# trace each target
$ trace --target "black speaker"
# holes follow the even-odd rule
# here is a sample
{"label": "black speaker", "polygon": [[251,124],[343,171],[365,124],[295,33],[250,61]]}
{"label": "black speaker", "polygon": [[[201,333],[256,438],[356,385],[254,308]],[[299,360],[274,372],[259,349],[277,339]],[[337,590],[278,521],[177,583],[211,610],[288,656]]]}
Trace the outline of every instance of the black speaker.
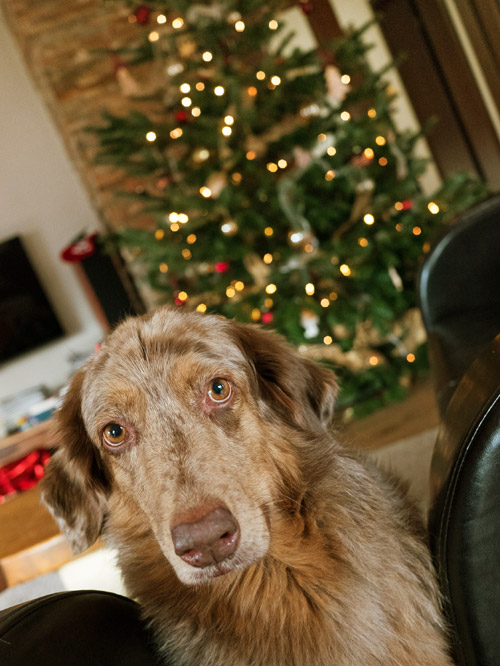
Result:
{"label": "black speaker", "polygon": [[115,251],[109,251],[105,246],[104,239],[97,234],[86,236],[80,236],[69,245],[61,254],[63,260],[72,263],[97,318],[105,331],[110,330],[127,316],[142,314],[147,310],[121,256]]}

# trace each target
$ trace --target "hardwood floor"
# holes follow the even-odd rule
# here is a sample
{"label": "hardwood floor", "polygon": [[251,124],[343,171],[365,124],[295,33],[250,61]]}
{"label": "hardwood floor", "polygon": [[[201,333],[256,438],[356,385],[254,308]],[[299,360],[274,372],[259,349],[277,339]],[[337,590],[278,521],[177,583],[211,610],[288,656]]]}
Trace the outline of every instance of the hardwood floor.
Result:
{"label": "hardwood floor", "polygon": [[392,404],[378,411],[363,419],[354,421],[339,428],[339,435],[342,442],[347,445],[366,450],[378,449],[389,444],[412,436],[438,426],[439,422],[439,415],[431,381],[427,380],[416,385],[406,400],[402,402]]}

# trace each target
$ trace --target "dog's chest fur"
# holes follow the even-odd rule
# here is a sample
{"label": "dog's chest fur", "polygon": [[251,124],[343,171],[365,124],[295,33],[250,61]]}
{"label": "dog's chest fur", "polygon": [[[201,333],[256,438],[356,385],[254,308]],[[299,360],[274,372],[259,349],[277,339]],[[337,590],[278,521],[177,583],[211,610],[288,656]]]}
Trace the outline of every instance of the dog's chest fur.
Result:
{"label": "dog's chest fur", "polygon": [[[273,517],[271,546],[267,557],[247,568],[199,586],[187,586],[179,581],[150,531],[141,519],[131,520],[129,509],[118,507],[110,526],[129,593],[142,604],[146,619],[151,623],[166,661],[181,666],[318,666],[418,666],[448,666],[452,664],[445,655],[444,633],[437,607],[438,592],[429,575],[431,566],[426,547],[407,529],[414,521],[414,516],[398,487],[382,475],[375,484],[361,464],[347,456],[328,483],[310,493],[302,510],[293,515]],[[348,488],[362,488],[354,498]],[[385,516],[388,503],[394,514]]]}

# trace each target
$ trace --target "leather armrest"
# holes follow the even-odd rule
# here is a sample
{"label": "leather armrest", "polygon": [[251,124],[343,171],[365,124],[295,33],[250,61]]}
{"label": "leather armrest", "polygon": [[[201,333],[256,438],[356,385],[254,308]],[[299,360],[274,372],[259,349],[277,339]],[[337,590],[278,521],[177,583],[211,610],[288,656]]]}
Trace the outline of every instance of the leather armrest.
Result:
{"label": "leather armrest", "polygon": [[429,519],[429,527],[441,588],[448,601],[448,614],[455,631],[456,650],[459,663],[473,666],[497,664],[500,653],[500,633],[497,628],[500,615],[500,578],[498,572],[500,554],[500,334],[483,351],[462,377],[444,415],[440,428],[431,467],[431,490],[434,500]]}
{"label": "leather armrest", "polygon": [[139,607],[134,601],[109,592],[87,591],[52,594],[0,612],[0,663],[4,666],[25,666],[32,664],[44,666],[158,666],[150,636],[141,621]]}

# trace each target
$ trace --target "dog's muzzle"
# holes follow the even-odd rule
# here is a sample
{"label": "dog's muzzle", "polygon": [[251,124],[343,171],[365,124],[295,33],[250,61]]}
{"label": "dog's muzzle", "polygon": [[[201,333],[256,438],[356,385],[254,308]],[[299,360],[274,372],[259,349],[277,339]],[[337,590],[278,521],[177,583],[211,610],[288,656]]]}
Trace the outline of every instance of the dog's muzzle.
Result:
{"label": "dog's muzzle", "polygon": [[171,535],[175,552],[182,560],[193,567],[202,568],[221,563],[231,557],[235,552],[238,546],[240,531],[237,520],[229,510],[222,506],[218,506],[193,521],[187,521],[174,524],[171,528]]}

